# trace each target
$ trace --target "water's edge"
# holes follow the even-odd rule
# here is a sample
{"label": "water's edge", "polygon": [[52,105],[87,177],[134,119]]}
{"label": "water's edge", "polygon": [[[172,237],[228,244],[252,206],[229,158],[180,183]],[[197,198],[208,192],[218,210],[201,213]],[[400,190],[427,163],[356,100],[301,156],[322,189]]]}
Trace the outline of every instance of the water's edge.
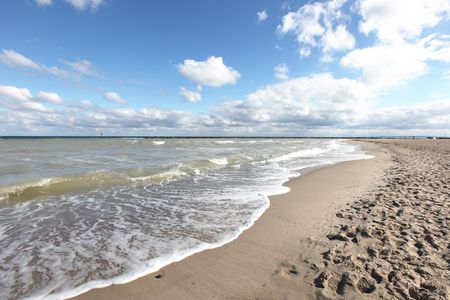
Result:
{"label": "water's edge", "polygon": [[40,295],[36,295],[24,299],[65,299],[74,297],[87,292],[92,289],[103,288],[113,285],[128,283],[137,279],[156,272],[165,267],[173,263],[178,262],[190,256],[201,252],[207,250],[218,248],[235,240],[245,231],[253,226],[256,222],[270,206],[270,197],[287,193],[291,190],[286,185],[289,181],[301,176],[304,176],[315,170],[334,166],[344,162],[368,159],[374,158],[374,156],[367,154],[363,149],[354,149],[360,151],[367,156],[363,158],[347,159],[342,161],[316,165],[317,166],[311,166],[298,170],[297,174],[291,177],[286,177],[281,183],[276,192],[261,195],[266,198],[266,204],[262,207],[254,212],[251,219],[234,234],[230,234],[218,242],[209,244],[205,243],[195,248],[186,251],[173,253],[169,255],[162,256],[148,261],[140,268],[113,278],[91,281],[83,284],[71,290],[53,294],[48,293],[54,288],[49,286],[49,289]]}

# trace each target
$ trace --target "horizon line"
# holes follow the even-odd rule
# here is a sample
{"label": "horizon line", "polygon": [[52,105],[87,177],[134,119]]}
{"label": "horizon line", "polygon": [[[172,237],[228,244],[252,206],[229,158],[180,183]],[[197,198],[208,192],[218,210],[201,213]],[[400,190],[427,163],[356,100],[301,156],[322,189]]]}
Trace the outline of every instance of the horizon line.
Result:
{"label": "horizon line", "polygon": [[50,136],[42,135],[5,135],[0,137],[0,139],[15,139],[26,138],[30,139],[37,138],[35,139],[44,138],[114,138],[133,138],[156,139],[175,139],[179,138],[192,139],[211,139],[215,138],[242,139],[256,138],[257,139],[271,138],[280,139],[320,139],[391,139],[412,139],[417,138],[422,139],[426,138],[430,139],[434,138],[439,139],[449,139],[450,137],[444,136],[422,135],[388,135],[366,136],[217,136],[213,135],[203,136],[164,135],[158,136],[136,135],[112,135],[108,136],[86,135],[48,135]]}

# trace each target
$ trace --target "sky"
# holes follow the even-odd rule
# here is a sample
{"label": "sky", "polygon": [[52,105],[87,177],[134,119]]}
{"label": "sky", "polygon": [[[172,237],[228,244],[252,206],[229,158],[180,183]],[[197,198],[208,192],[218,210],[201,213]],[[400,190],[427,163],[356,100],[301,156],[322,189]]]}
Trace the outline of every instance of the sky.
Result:
{"label": "sky", "polygon": [[190,135],[237,136],[344,136],[419,135],[450,136],[450,0],[355,0],[299,1],[254,0],[238,1],[198,0],[183,1],[97,0],[2,0],[0,7],[0,135]]}

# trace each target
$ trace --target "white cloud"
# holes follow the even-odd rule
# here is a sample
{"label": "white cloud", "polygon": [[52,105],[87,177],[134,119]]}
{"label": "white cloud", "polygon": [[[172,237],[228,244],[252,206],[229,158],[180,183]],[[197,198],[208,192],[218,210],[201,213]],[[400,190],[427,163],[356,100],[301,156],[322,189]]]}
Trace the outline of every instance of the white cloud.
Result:
{"label": "white cloud", "polygon": [[338,25],[335,30],[328,30],[323,37],[323,51],[326,53],[336,50],[337,51],[342,51],[354,48],[355,44],[355,38],[347,31],[346,27],[342,25]]}
{"label": "white cloud", "polygon": [[33,97],[29,89],[25,88],[19,88],[14,86],[0,85],[0,106],[12,110],[30,110],[44,112],[49,111],[46,107],[40,103],[33,101]]}
{"label": "white cloud", "polygon": [[377,46],[353,50],[341,59],[341,65],[346,68],[352,68],[362,71],[362,80],[367,84],[377,89],[394,87],[408,80],[414,79],[423,74],[427,71],[427,66],[425,62],[426,58],[426,50],[418,45],[406,44],[397,44],[399,45],[381,46]]}
{"label": "white cloud", "polygon": [[16,100],[27,101],[32,99],[32,95],[30,91],[26,88],[19,88],[12,86],[0,85],[0,95],[4,97],[14,99]]}
{"label": "white cloud", "polygon": [[350,52],[342,58],[340,62],[343,67],[362,71],[361,81],[375,89],[381,89],[392,88],[425,74],[428,69],[428,62],[433,61],[437,61],[450,62],[450,37],[433,34],[422,39],[415,43],[403,43],[383,44],[360,49],[356,49]]}
{"label": "white cloud", "polygon": [[114,102],[120,104],[128,104],[128,101],[119,96],[119,94],[115,92],[107,92],[104,94],[104,98],[109,101],[112,102]]}
{"label": "white cloud", "polygon": [[45,106],[40,103],[31,101],[29,101],[21,103],[21,108],[26,109],[24,110],[29,110],[41,112],[47,112],[48,110]]}
{"label": "white cloud", "polygon": [[40,6],[48,6],[52,4],[52,0],[35,0],[39,7]]}
{"label": "white cloud", "polygon": [[46,92],[40,91],[35,97],[36,99],[48,102],[54,104],[61,104],[65,101],[56,93],[50,92]]}
{"label": "white cloud", "polygon": [[0,55],[0,62],[6,65],[13,67],[29,68],[39,70],[41,67],[36,63],[30,59],[21,54],[14,51],[15,50],[10,50],[2,49],[2,53]]}
{"label": "white cloud", "polygon": [[257,12],[258,22],[259,23],[263,22],[263,21],[267,20],[268,16],[267,12],[264,8],[264,10],[260,11]]}
{"label": "white cloud", "polygon": [[2,53],[0,55],[0,63],[16,68],[25,68],[32,69],[38,71],[46,72],[55,76],[66,78],[70,78],[78,80],[80,78],[77,75],[67,71],[54,66],[50,67],[40,63],[38,63],[27,57],[13,50],[8,50],[2,49]]}
{"label": "white cloud", "polygon": [[225,102],[216,109],[216,113],[223,118],[222,124],[242,129],[251,128],[256,132],[269,132],[276,133],[289,132],[316,135],[376,135],[387,134],[400,135],[411,134],[444,135],[450,133],[450,100],[405,106],[394,106],[386,108],[376,108],[376,97],[367,86],[357,80],[335,78],[330,74],[326,73],[291,79],[286,82],[270,85],[248,95],[245,100],[238,100]]}
{"label": "white cloud", "polygon": [[289,69],[287,65],[285,64],[280,64],[276,66],[275,65],[273,72],[274,70],[274,77],[277,79],[281,80],[285,80],[289,79]]}
{"label": "white cloud", "polygon": [[62,109],[54,110],[50,113],[46,111],[40,111],[38,106],[31,105],[28,107],[12,107],[7,112],[0,110],[0,122],[3,126],[0,127],[0,132],[4,134],[9,134],[17,132],[24,134],[37,132],[37,134],[50,133],[57,134],[62,131],[73,134],[95,134],[96,130],[101,130],[107,134],[131,134],[135,133],[148,134],[153,132],[160,133],[172,129],[174,133],[184,130],[191,130],[196,127],[202,127],[204,120],[210,120],[206,117],[202,117],[194,118],[190,113],[171,111],[165,111],[157,109],[101,108],[97,106],[67,106]]}
{"label": "white cloud", "polygon": [[66,2],[67,2],[76,9],[78,10],[82,10],[89,9],[92,11],[96,11],[100,5],[104,4],[105,2],[105,0],[66,0]]}
{"label": "white cloud", "polygon": [[86,75],[94,76],[98,75],[96,68],[91,61],[78,59],[77,61],[73,62],[62,60],[61,61],[72,68],[75,71],[81,74]]}
{"label": "white cloud", "polygon": [[64,107],[51,110],[36,101],[28,89],[0,85],[0,104],[4,109],[0,111],[0,132],[4,134],[20,133],[25,134],[35,133],[40,134],[48,133],[57,134],[62,131],[72,134],[95,134],[97,129],[109,134],[196,134],[200,133],[223,134],[229,132],[236,134],[268,134],[334,135],[401,134],[413,134],[444,135],[450,133],[450,100],[408,106],[381,108],[374,108],[373,95],[367,87],[359,81],[345,78],[335,78],[331,74],[325,73],[296,78],[285,82],[266,86],[248,95],[245,99],[225,102],[208,115],[177,111],[168,111],[152,108],[135,109],[131,108],[103,108],[88,101],[82,101],[80,106],[63,102]]}
{"label": "white cloud", "polygon": [[417,37],[422,33],[423,29],[432,27],[436,25],[441,21],[449,16],[450,12],[450,2],[447,0],[425,0],[403,1],[381,0],[359,0],[357,4],[359,12],[362,18],[360,25],[360,31],[367,35],[372,32],[376,33],[377,38],[383,43],[394,43],[401,42],[406,39],[412,39]]}
{"label": "white cloud", "polygon": [[202,89],[200,85],[198,85],[196,89],[197,90],[190,90],[184,87],[181,87],[180,90],[180,95],[190,102],[194,102],[193,103],[201,101],[202,97],[200,91],[201,93],[201,89]]}
{"label": "white cloud", "polygon": [[443,78],[447,80],[450,80],[450,70],[447,70],[443,72]]}
{"label": "white cloud", "polygon": [[299,49],[299,53],[301,57],[309,57],[311,54],[311,49],[307,47],[303,47]]}
{"label": "white cloud", "polygon": [[235,84],[240,77],[239,73],[231,67],[226,66],[223,62],[223,58],[219,57],[211,56],[207,60],[203,61],[197,61],[189,59],[185,60],[182,64],[177,65],[179,72],[187,78],[197,84],[209,86],[214,87],[220,87],[227,84]]}
{"label": "white cloud", "polygon": [[418,44],[426,48],[429,60],[440,61],[450,63],[450,35],[441,35],[433,34],[420,40]]}
{"label": "white cloud", "polygon": [[[80,11],[84,10],[89,9],[93,12],[97,11],[97,10],[101,5],[105,4],[106,0],[65,0],[65,2],[71,5],[75,9]],[[45,6],[49,6],[53,4],[53,0],[35,0],[38,6],[45,7]]]}
{"label": "white cloud", "polygon": [[79,76],[70,72],[59,68],[54,66],[50,67],[49,67],[42,65],[42,70],[51,74],[58,77],[65,78],[71,78],[77,80],[79,80]]}
{"label": "white cloud", "polygon": [[290,12],[283,16],[282,20],[282,24],[277,26],[277,30],[278,34],[283,35],[290,33],[294,34],[300,47],[299,54],[303,57],[310,56],[312,48],[320,48],[327,61],[332,57],[332,52],[343,51],[353,49],[355,45],[355,40],[353,36],[347,29],[345,23],[346,17],[341,10],[347,0],[330,0],[325,2],[316,2],[304,5],[294,12]]}
{"label": "white cloud", "polygon": [[92,106],[93,104],[93,102],[89,100],[82,100],[81,103],[83,106]]}
{"label": "white cloud", "polygon": [[346,78],[338,79],[327,73],[295,78],[282,83],[270,85],[248,95],[245,100],[231,101],[222,104],[218,109],[218,113],[234,122],[243,124],[254,123],[284,123],[296,126],[329,126],[337,124],[348,125],[365,117],[366,110],[372,99],[368,89],[360,82]]}
{"label": "white cloud", "polygon": [[364,125],[370,128],[375,128],[397,132],[401,132],[404,130],[426,130],[441,129],[447,129],[448,134],[450,131],[450,100],[445,101],[438,101],[422,104],[410,105],[376,109],[371,112],[372,116]]}

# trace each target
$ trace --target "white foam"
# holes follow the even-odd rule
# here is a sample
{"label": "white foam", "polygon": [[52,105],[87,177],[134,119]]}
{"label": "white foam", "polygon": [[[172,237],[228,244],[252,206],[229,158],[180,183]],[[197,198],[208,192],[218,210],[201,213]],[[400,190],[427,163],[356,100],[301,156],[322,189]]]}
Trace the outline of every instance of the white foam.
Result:
{"label": "white foam", "polygon": [[228,163],[228,159],[225,157],[221,158],[215,158],[209,159],[209,161],[217,165],[227,165]]}
{"label": "white foam", "polygon": [[232,144],[236,142],[232,140],[217,140],[219,141],[215,141],[215,143],[220,144]]}
{"label": "white foam", "polygon": [[175,251],[167,255],[161,256],[143,263],[141,267],[127,273],[108,279],[90,281],[72,289],[54,294],[49,294],[52,288],[45,289],[48,290],[40,295],[32,296],[24,299],[33,300],[39,300],[43,299],[50,300],[57,300],[71,298],[86,292],[92,289],[103,288],[111,285],[128,283],[139,278],[155,272],[172,263],[180,261],[192,255],[206,250],[220,247],[236,239],[246,230],[253,226],[254,224],[270,206],[269,196],[277,195],[289,192],[291,189],[282,185],[290,179],[287,175],[273,188],[260,195],[265,201],[264,205],[255,211],[247,222],[242,226],[237,228],[236,232],[228,234],[218,241],[214,243],[203,243],[194,248],[183,251]]}
{"label": "white foam", "polygon": [[165,141],[153,141],[153,144],[156,145],[164,145],[165,143]]}
{"label": "white foam", "polygon": [[147,176],[131,177],[129,179],[136,182],[150,181],[154,181],[158,180],[162,181],[169,180],[173,180],[173,179],[188,175],[187,173],[180,170],[171,170],[169,171],[168,171],[157,174]]}
{"label": "white foam", "polygon": [[306,149],[293,152],[292,152],[288,154],[276,157],[269,160],[269,162],[279,162],[293,159],[294,158],[313,156],[325,152],[325,150],[320,148],[314,148],[312,149]]}

